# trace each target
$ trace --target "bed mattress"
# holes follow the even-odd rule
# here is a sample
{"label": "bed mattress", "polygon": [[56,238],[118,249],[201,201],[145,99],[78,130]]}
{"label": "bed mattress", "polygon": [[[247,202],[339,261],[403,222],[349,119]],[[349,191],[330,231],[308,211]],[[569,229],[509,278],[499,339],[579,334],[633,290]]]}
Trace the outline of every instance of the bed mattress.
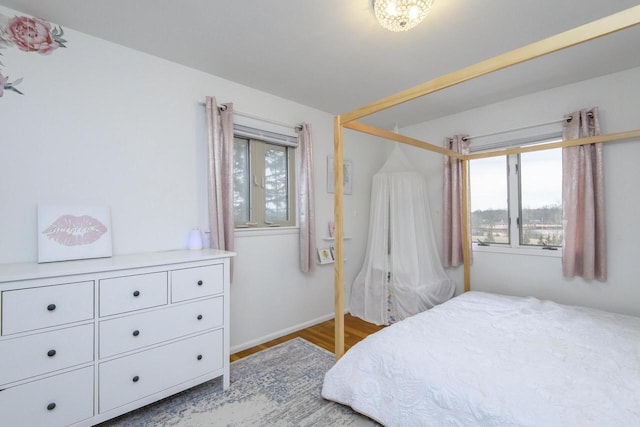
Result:
{"label": "bed mattress", "polygon": [[468,292],[430,310],[404,320],[368,337],[353,347],[326,373],[322,393],[323,397],[350,406],[355,410],[387,426],[640,426],[640,318],[615,314],[581,307],[566,306],[533,298],[517,298],[479,292]]}

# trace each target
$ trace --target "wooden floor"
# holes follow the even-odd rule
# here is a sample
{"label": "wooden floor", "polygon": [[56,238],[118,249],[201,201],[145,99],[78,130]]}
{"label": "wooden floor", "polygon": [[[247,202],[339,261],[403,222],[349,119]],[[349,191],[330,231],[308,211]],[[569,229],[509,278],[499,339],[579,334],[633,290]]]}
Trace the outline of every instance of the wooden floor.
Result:
{"label": "wooden floor", "polygon": [[[331,352],[335,352],[334,335],[335,337],[334,329],[335,321],[332,319],[310,327],[284,336],[260,345],[231,355],[231,361],[237,360],[252,354],[294,338],[299,337],[311,342]],[[345,350],[347,350],[365,337],[385,327],[369,323],[359,318],[347,314],[345,317],[344,327],[345,331]]]}

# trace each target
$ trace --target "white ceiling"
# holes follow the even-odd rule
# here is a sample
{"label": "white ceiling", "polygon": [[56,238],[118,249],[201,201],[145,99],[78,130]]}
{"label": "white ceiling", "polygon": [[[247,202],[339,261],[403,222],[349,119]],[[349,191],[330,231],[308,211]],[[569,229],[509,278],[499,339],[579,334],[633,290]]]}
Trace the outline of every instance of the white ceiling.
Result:
{"label": "white ceiling", "polygon": [[[433,11],[422,24],[407,33],[391,33],[377,25],[369,0],[0,0],[1,5],[107,40],[197,69],[334,114],[344,113],[436,77],[638,4],[636,0],[435,0]],[[633,67],[639,66],[640,25],[631,29],[460,85],[378,114],[366,120],[383,127],[404,126],[520,95]]]}

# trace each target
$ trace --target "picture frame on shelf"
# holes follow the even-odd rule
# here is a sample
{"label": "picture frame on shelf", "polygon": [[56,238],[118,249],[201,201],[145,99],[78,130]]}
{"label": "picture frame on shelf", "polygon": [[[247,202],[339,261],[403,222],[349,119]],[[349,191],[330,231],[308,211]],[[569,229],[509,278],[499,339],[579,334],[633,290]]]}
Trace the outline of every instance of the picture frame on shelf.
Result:
{"label": "picture frame on shelf", "polygon": [[333,255],[330,247],[319,247],[321,248],[317,248],[319,263],[322,264],[326,264],[333,263],[334,261]]}

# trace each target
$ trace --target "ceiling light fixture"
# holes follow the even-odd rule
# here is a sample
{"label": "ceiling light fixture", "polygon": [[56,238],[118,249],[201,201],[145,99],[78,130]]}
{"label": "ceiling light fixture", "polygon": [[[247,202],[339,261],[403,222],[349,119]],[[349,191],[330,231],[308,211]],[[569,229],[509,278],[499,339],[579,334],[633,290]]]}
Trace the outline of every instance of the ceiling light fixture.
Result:
{"label": "ceiling light fixture", "polygon": [[383,27],[391,31],[397,32],[406,31],[416,26],[427,16],[433,4],[433,0],[373,0],[373,7],[376,18]]}

